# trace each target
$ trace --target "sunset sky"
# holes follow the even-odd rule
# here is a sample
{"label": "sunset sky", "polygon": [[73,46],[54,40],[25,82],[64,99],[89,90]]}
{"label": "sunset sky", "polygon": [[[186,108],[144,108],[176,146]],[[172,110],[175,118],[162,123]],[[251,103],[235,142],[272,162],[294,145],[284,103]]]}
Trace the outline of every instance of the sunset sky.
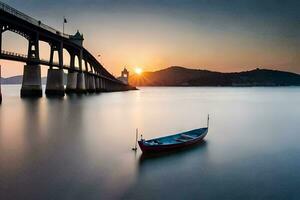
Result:
{"label": "sunset sky", "polygon": [[[143,0],[62,0],[58,1],[52,0],[4,0],[2,1],[33,17],[57,29],[62,30],[63,15],[67,18],[68,22],[65,29],[67,33],[74,34],[78,28],[84,35],[84,45],[94,56],[101,55],[99,59],[106,68],[115,75],[119,75],[125,65],[132,72],[134,68],[139,67],[146,71],[158,70],[173,65],[227,72],[232,71],[241,71],[261,67],[290,71],[300,73],[300,0]],[[20,36],[10,33],[4,33],[2,49],[22,53],[27,53],[27,41]],[[1,61],[4,77],[22,74],[23,63]],[[42,58],[49,58],[49,48],[43,43],[41,49]],[[46,75],[47,67],[43,67],[43,75]]]}

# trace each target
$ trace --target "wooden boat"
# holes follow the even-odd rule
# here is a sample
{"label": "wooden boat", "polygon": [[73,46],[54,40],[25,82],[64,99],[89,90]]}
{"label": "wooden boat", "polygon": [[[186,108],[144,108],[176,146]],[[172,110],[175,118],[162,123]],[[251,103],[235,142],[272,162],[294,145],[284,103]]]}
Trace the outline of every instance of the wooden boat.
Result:
{"label": "wooden boat", "polygon": [[142,139],[138,141],[139,146],[143,153],[153,153],[167,151],[175,150],[181,148],[187,147],[201,142],[208,132],[209,121],[209,117],[208,116],[207,127],[203,128],[196,129],[176,134],[163,137],[146,140]]}

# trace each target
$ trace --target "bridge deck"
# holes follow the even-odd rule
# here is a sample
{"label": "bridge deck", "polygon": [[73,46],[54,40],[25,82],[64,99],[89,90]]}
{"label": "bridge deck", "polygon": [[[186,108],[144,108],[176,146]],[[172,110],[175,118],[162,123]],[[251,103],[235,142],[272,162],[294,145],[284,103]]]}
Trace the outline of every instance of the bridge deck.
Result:
{"label": "bridge deck", "polygon": [[[8,51],[2,50],[0,56],[1,59],[9,60],[13,61],[24,62],[29,62],[44,65],[49,66],[50,64],[51,63],[47,60],[42,59],[36,60],[32,59],[28,59],[27,55]],[[91,72],[84,71],[86,73],[100,77],[104,79],[109,80],[113,82],[116,82],[116,80],[102,75],[101,74],[97,74],[97,75]],[[80,72],[84,72],[77,68],[71,68],[71,67],[67,65],[63,65],[63,69],[68,70],[72,69],[73,71]],[[52,65],[55,67],[60,67],[59,63],[55,62],[54,61]]]}

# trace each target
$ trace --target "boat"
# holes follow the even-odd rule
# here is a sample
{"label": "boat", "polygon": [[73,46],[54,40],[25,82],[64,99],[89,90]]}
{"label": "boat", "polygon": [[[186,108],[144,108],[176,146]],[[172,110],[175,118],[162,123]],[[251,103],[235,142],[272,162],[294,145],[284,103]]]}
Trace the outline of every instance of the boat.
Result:
{"label": "boat", "polygon": [[152,139],[148,140],[146,140],[142,138],[138,142],[139,146],[143,153],[157,153],[166,151],[170,151],[187,147],[197,144],[203,141],[204,137],[206,136],[208,132],[209,122],[209,117],[208,115],[207,123],[207,127],[201,128],[196,129],[184,132],[171,135]]}

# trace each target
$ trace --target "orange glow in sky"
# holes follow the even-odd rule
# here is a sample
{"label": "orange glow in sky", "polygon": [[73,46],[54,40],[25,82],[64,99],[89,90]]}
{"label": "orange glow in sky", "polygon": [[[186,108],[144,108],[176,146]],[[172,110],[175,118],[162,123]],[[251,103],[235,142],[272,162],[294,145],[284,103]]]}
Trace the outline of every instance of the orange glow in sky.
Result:
{"label": "orange glow in sky", "polygon": [[[228,1],[187,1],[153,1],[146,2],[140,1],[107,1],[104,7],[100,1],[87,1],[83,7],[80,0],[71,5],[64,0],[54,5],[51,0],[40,1],[39,5],[32,2],[25,6],[21,0],[15,0],[12,6],[54,28],[61,30],[62,16],[67,16],[68,22],[65,26],[65,32],[72,35],[78,30],[84,34],[84,47],[90,51],[103,65],[111,73],[118,76],[125,66],[131,73],[136,73],[136,66],[142,66],[144,72],[160,70],[172,66],[179,66],[198,69],[226,72],[251,70],[258,67],[288,71],[300,73],[300,39],[298,34],[300,23],[295,21],[295,17],[297,6],[288,4],[283,7],[278,0],[270,5],[268,1],[257,3],[249,0],[247,5],[240,1],[230,1],[228,6]],[[2,49],[23,54],[27,54],[28,41],[15,33],[4,32],[2,36]],[[12,62],[0,60],[4,77],[19,75],[23,73],[24,63]],[[40,47],[40,58],[49,60],[50,52],[49,45],[41,42]],[[68,53],[64,51],[64,65],[68,65],[70,61]],[[46,76],[48,67],[42,66],[42,76]],[[259,7],[266,8],[265,3],[271,12],[264,12]],[[34,6],[39,6],[44,9],[38,9]],[[64,9],[64,5],[68,5],[68,9]],[[44,8],[49,8],[45,14]]]}
{"label": "orange glow in sky", "polygon": [[137,66],[134,70],[134,71],[137,75],[141,75],[143,71],[142,68],[138,67]]}

